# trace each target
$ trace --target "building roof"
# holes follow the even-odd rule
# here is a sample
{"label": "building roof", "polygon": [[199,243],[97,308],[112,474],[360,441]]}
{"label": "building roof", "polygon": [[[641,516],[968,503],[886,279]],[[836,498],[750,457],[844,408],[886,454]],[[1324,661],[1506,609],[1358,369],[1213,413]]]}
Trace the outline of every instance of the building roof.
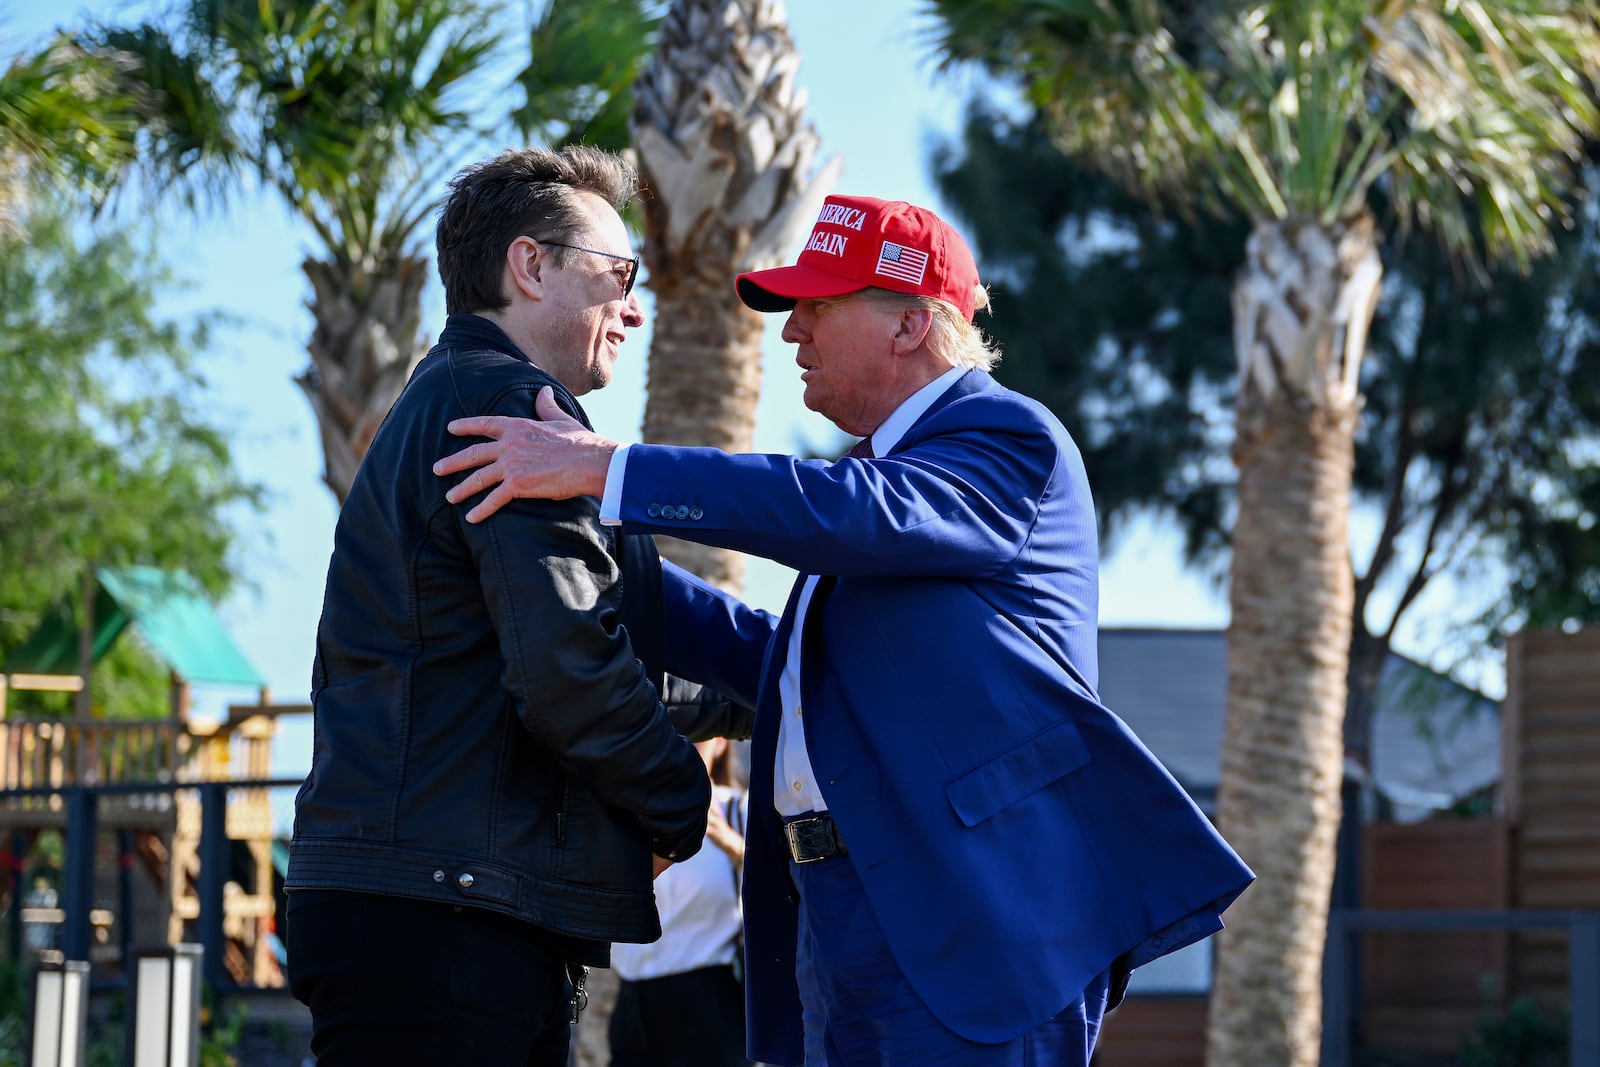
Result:
{"label": "building roof", "polygon": [[[98,661],[131,623],[168,668],[184,681],[261,688],[267,683],[234,644],[195,581],[186,574],[136,567],[96,568],[97,587],[94,610],[93,660]],[[78,674],[78,630],[70,604],[63,602],[46,615],[32,635],[10,655],[5,665],[6,673]]]}
{"label": "building roof", "polygon": [[[1221,630],[1102,628],[1099,641],[1100,695],[1104,703],[1130,726],[1202,805],[1209,808],[1219,777],[1227,678],[1226,632]],[[1373,725],[1372,777],[1379,790],[1393,801],[1401,818],[1419,817],[1497,782],[1501,774],[1500,708],[1494,701],[1392,651],[1384,668]]]}

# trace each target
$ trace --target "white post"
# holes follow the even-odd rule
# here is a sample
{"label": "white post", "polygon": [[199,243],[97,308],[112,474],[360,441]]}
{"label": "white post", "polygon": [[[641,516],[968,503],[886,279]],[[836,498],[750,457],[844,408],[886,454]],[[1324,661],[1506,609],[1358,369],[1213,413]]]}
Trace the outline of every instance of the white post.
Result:
{"label": "white post", "polygon": [[35,1067],[82,1067],[86,1041],[89,964],[83,961],[66,961],[58,963],[42,963],[35,974],[32,1053],[30,1062]]}
{"label": "white post", "polygon": [[174,948],[171,1000],[172,1010],[170,1067],[195,1067],[199,1066],[202,968],[203,947],[197,944],[178,944]]}
{"label": "white post", "polygon": [[138,955],[135,976],[132,1053],[132,1067],[197,1067],[199,1060],[199,1037],[202,947],[194,944],[180,944],[167,948],[141,950]]}

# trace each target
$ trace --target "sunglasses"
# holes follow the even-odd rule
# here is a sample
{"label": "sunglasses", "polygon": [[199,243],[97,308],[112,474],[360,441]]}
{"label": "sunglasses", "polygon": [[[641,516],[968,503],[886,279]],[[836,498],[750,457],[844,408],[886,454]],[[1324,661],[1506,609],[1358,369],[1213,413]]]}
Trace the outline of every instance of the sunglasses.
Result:
{"label": "sunglasses", "polygon": [[630,268],[623,286],[622,295],[625,299],[631,292],[637,279],[641,262],[641,257],[637,255],[631,257],[619,255],[603,251],[558,242],[542,241],[546,245],[570,249],[603,256],[612,260],[630,263]]}

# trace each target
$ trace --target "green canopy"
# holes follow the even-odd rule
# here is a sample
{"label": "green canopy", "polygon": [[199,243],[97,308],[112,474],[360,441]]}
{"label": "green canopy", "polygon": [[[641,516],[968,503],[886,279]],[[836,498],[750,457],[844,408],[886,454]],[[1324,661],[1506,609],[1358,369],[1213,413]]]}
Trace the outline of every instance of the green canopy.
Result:
{"label": "green canopy", "polygon": [[[135,624],[150,647],[179,678],[188,682],[263,687],[267,683],[231,641],[197,583],[187,574],[139,566],[97,569],[92,656],[98,662],[130,622]],[[77,674],[79,633],[71,603],[62,601],[49,612],[32,635],[10,655],[5,666],[6,673]]]}

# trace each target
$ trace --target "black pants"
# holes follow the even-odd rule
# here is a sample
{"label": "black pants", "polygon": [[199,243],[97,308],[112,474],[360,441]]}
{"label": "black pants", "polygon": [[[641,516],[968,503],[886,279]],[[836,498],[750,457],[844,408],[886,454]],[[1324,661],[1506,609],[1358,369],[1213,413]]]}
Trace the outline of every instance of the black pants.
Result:
{"label": "black pants", "polygon": [[611,1067],[746,1067],[743,987],[726,964],[639,982],[622,981],[609,1027]]}
{"label": "black pants", "polygon": [[303,904],[290,903],[286,935],[291,993],[311,1008],[313,1025],[311,1047],[319,1067],[393,1067],[412,1065],[476,1067],[566,1067],[572,1030],[569,1020],[571,989],[564,961],[543,944],[530,924],[482,910],[380,895],[320,892]]}

